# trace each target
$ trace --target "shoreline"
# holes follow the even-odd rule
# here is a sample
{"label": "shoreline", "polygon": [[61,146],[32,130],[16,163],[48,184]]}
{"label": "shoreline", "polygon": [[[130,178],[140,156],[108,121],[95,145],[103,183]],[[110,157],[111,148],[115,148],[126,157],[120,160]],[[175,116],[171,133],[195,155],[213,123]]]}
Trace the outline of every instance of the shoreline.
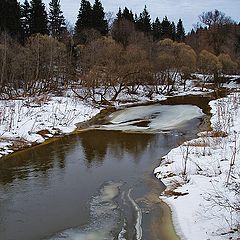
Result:
{"label": "shoreline", "polygon": [[[239,134],[239,127],[237,123],[238,116],[237,113],[239,112],[240,106],[228,109],[230,115],[235,115],[232,125],[228,126],[229,130],[225,137],[224,135],[215,136],[216,129],[215,125],[219,122],[221,122],[216,115],[220,115],[219,111],[224,111],[218,109],[222,101],[227,101],[226,105],[233,101],[231,97],[236,98],[239,104],[240,95],[237,90],[226,96],[226,97],[210,101],[209,103],[212,115],[210,120],[212,131],[208,132],[199,132],[198,137],[195,139],[188,141],[173,149],[166,155],[162,159],[159,167],[157,167],[154,171],[158,179],[159,179],[166,185],[167,189],[159,196],[160,200],[166,203],[169,207],[172,214],[172,223],[177,235],[182,239],[192,239],[192,230],[196,233],[198,228],[201,228],[200,232],[207,232],[198,238],[200,239],[213,237],[223,240],[225,235],[229,235],[230,239],[235,236],[238,236],[239,229],[233,227],[228,229],[225,224],[225,229],[219,228],[218,224],[223,225],[223,223],[219,223],[213,224],[213,229],[205,227],[204,224],[200,225],[197,223],[204,213],[200,213],[201,208],[206,204],[204,197],[206,194],[204,187],[205,185],[209,192],[210,192],[209,182],[220,182],[220,179],[225,177],[221,176],[225,171],[226,167],[222,164],[219,173],[212,177],[205,174],[206,173],[193,172],[191,162],[193,162],[200,156],[196,154],[197,148],[204,149],[209,147],[209,151],[213,151],[209,156],[204,154],[199,158],[204,159],[208,159],[215,158],[214,154],[218,154],[219,146],[214,146],[217,150],[212,148],[212,143],[207,143],[206,147],[202,145],[201,139],[205,137],[209,139],[209,142],[222,141],[232,149],[231,141],[234,133],[237,139],[237,134]],[[189,148],[186,146],[193,146],[194,150],[188,153],[190,156],[186,167],[191,172],[186,175],[187,180],[183,180],[179,169],[181,168],[181,161],[184,157],[182,152],[184,148]],[[201,168],[201,171],[205,171],[203,163],[199,160],[197,168]],[[191,229],[185,222],[193,223],[195,228]],[[199,209],[187,209],[192,205]],[[226,117],[227,116],[222,116],[222,122]],[[180,210],[180,207],[185,209],[187,211]],[[224,151],[227,151],[228,146],[226,146]],[[212,222],[208,219],[209,226]],[[220,189],[221,185],[217,184],[218,188]],[[230,202],[236,200],[230,198]],[[193,202],[196,198],[197,204]],[[196,195],[200,195],[198,200]],[[200,140],[200,144],[196,142]],[[212,211],[210,207],[208,211]],[[221,145],[223,143],[216,143]],[[224,156],[228,154],[225,152]],[[213,206],[217,208],[220,206]],[[219,195],[218,197],[223,197]],[[184,204],[189,206],[184,206]],[[216,212],[211,213],[215,214]]]}
{"label": "shoreline", "polygon": [[[111,107],[110,109],[104,109],[99,113],[92,118],[88,120],[81,123],[77,124],[77,128],[72,132],[67,134],[62,134],[56,137],[53,137],[46,140],[42,143],[34,145],[35,146],[30,146],[24,149],[20,149],[11,154],[16,154],[20,151],[24,151],[30,149],[28,148],[32,148],[51,143],[51,142],[56,141],[60,138],[64,137],[68,135],[72,135],[77,134],[84,131],[88,131],[92,129],[87,128],[93,124],[90,123],[97,121],[103,121],[108,114],[112,111],[114,111],[117,109]],[[163,204],[163,211],[164,213],[162,218],[161,221],[163,221],[163,229],[165,228],[164,234],[167,233],[165,234],[171,238],[171,239],[178,240],[180,239],[178,235],[176,227],[174,223],[174,216],[172,216],[171,206],[170,206],[162,200]],[[179,96],[175,96],[170,98],[171,99],[177,98]],[[154,104],[151,102],[147,102],[144,104]],[[186,96],[180,96],[183,97],[192,97],[188,95]],[[168,101],[164,99],[164,100],[157,102]],[[139,103],[138,105],[143,105],[143,103]],[[136,102],[135,105],[136,107]],[[127,106],[130,107],[132,106]]]}
{"label": "shoreline", "polygon": [[[106,122],[106,117],[113,112],[126,108],[140,106],[145,106],[153,104],[161,103],[166,104],[171,104],[169,105],[175,104],[180,100],[178,99],[190,97],[197,98],[201,96],[206,97],[212,98],[212,92],[203,92],[200,94],[195,94],[197,95],[187,93],[186,95],[181,95],[165,96],[158,99],[152,100],[141,101],[124,103],[118,106],[111,105],[106,107],[102,106],[97,114],[93,115],[90,119],[81,121],[82,122],[76,122],[74,127],[73,131],[67,132],[62,131],[58,129],[55,134],[50,133],[51,129],[41,129],[34,134],[38,134],[41,139],[39,142],[35,141],[28,141],[20,137],[16,137],[15,139],[11,137],[10,138],[6,137],[0,137],[0,161],[5,157],[20,151],[24,151],[25,150],[42,144],[46,144],[53,139],[57,139],[63,137],[81,132],[82,131],[88,131],[92,125],[99,124]],[[5,154],[1,153],[1,149],[5,149]],[[6,143],[6,144],[1,146],[1,143]],[[1,140],[5,139],[5,141]]]}

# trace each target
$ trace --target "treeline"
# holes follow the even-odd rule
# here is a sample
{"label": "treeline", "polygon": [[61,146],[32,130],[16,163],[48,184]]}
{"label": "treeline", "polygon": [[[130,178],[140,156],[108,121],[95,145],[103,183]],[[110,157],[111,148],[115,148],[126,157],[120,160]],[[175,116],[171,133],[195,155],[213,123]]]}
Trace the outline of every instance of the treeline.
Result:
{"label": "treeline", "polygon": [[[152,23],[151,18],[146,6],[143,11],[139,16],[126,7],[122,11],[120,8],[115,20],[114,21],[113,26],[110,24],[111,16],[107,18],[100,0],[96,0],[92,6],[88,0],[82,0],[74,30],[75,43],[86,43],[91,34],[104,36],[111,33],[112,29],[121,28],[121,26],[125,28],[130,28],[132,27],[127,25],[133,25],[135,29],[151,36],[156,40],[167,38],[174,40],[181,41],[185,40],[185,32],[182,21],[180,18],[176,26],[174,22],[170,22],[166,16],[164,18],[161,23],[158,17]],[[37,33],[50,36],[59,39],[70,30],[70,26],[66,27],[66,21],[61,10],[60,0],[51,0],[49,4],[49,12],[47,13],[46,8],[42,0],[25,0],[23,4],[21,4],[15,0],[1,0],[0,7],[0,30],[1,32],[5,31],[12,37],[22,43],[30,36]]]}
{"label": "treeline", "polygon": [[[32,0],[29,4],[27,0],[21,5],[15,0],[2,0],[0,8],[0,81],[1,89],[0,94],[2,98],[12,98],[22,96],[33,96],[45,93],[58,93],[70,87],[80,98],[94,101],[107,102],[111,100],[117,100],[123,91],[134,95],[140,87],[144,87],[144,93],[150,97],[155,93],[171,93],[180,83],[185,87],[187,79],[191,78],[191,74],[198,71],[204,74],[204,84],[208,81],[212,81],[218,88],[221,84],[221,75],[238,72],[240,27],[221,12],[211,11],[205,16],[209,21],[215,19],[211,26],[201,27],[185,37],[182,19],[178,21],[177,26],[166,17],[161,22],[158,18],[152,22],[146,7],[138,16],[127,8],[120,9],[116,17],[112,21],[112,16],[104,12],[104,8],[99,0],[95,0],[93,5],[88,1],[82,0],[79,11],[77,21],[74,28],[67,24],[62,12],[59,0],[51,0],[48,14],[41,0]],[[230,46],[228,40],[221,41],[219,53],[214,48],[215,41],[208,39],[215,39],[225,28],[230,29],[224,35],[224,39],[231,38],[233,42]],[[195,45],[197,36],[201,30],[210,35],[207,39],[203,38],[206,43],[204,47]],[[222,22],[216,21],[220,13]],[[205,20],[201,19],[204,25]]]}
{"label": "treeline", "polygon": [[114,39],[119,42],[125,46],[129,44],[129,40],[134,33],[132,32],[137,31],[143,33],[154,41],[158,41],[167,38],[180,42],[184,41],[185,37],[185,32],[182,21],[180,18],[176,26],[174,22],[170,22],[166,15],[161,23],[158,17],[151,23],[151,18],[147,9],[145,5],[143,12],[138,15],[131,12],[126,6],[123,11],[120,8],[117,17],[114,21],[111,30],[111,34]]}
{"label": "treeline", "polygon": [[66,29],[65,19],[60,8],[59,0],[51,0],[49,7],[49,13],[46,12],[45,6],[41,0],[32,0],[30,3],[26,0],[21,4],[15,0],[1,0],[0,11],[0,28],[1,32],[6,32],[13,38],[21,43],[23,43],[32,35],[37,33],[45,35],[49,35],[53,37],[58,37],[63,34]]}
{"label": "treeline", "polygon": [[199,17],[200,22],[196,26],[186,37],[185,42],[191,46],[198,54],[202,50],[207,50],[217,55],[221,53],[227,53],[234,59],[239,61],[240,55],[240,24],[233,21],[230,17],[225,15],[224,13],[217,10],[202,13]]}

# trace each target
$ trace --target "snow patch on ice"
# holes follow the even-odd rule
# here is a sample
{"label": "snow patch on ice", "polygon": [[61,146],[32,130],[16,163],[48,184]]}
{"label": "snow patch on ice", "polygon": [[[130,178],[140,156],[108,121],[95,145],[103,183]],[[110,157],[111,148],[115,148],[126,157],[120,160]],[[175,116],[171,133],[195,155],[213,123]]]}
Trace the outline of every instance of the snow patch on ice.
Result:
{"label": "snow patch on ice", "polygon": [[[172,130],[184,127],[187,123],[189,121],[196,118],[200,118],[204,115],[202,111],[199,107],[191,105],[161,105],[157,104],[155,105],[132,107],[122,110],[116,112],[110,115],[110,124],[102,126],[100,127],[102,128],[110,130],[138,131],[144,131],[150,132]],[[148,121],[147,126],[140,126],[137,124],[143,121]]]}
{"label": "snow patch on ice", "polygon": [[140,208],[137,204],[133,199],[131,196],[131,193],[132,189],[129,189],[128,193],[127,195],[134,208],[137,213],[137,217],[135,226],[136,232],[136,240],[141,240],[142,238],[142,226],[141,228],[142,220],[142,212]]}

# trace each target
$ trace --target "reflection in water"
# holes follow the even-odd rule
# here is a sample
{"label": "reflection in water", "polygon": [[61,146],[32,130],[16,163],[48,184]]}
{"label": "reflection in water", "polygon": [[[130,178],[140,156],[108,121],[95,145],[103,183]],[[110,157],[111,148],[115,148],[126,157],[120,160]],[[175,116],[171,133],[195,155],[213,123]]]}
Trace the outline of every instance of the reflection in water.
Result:
{"label": "reflection in water", "polygon": [[131,134],[122,132],[114,131],[91,130],[86,132],[82,133],[81,143],[84,150],[85,157],[87,162],[86,163],[87,166],[90,167],[93,165],[101,165],[106,157],[106,153],[115,156],[120,156],[119,159],[126,153],[130,154],[135,161],[137,161],[141,158],[139,157],[146,148],[151,145],[151,141],[154,141],[155,136],[148,134],[139,134],[133,133]]}
{"label": "reflection in water", "polygon": [[[41,145],[12,155],[0,160],[0,239],[8,240],[13,239],[23,240],[40,239],[53,235],[57,232],[61,232],[74,226],[81,226],[87,224],[89,217],[90,208],[89,204],[90,200],[96,193],[103,183],[110,180],[117,182],[124,181],[123,191],[127,192],[131,188],[133,188],[133,199],[135,194],[141,194],[146,192],[147,187],[141,179],[145,173],[152,175],[153,169],[158,165],[160,157],[172,148],[178,139],[174,134],[167,135],[161,134],[154,135],[150,134],[132,134],[115,131],[101,131],[91,130],[80,134],[70,136],[54,141],[49,144]],[[132,219],[127,222],[127,228],[131,238],[134,233],[129,230],[134,226],[135,222],[130,212],[126,219]],[[133,211],[131,207],[126,210]]]}
{"label": "reflection in water", "polygon": [[48,171],[54,168],[59,168],[64,170],[67,157],[73,150],[76,151],[83,149],[83,153],[80,151],[87,167],[98,166],[102,165],[106,158],[106,154],[110,155],[119,156],[119,161],[125,153],[129,153],[136,162],[139,160],[142,153],[148,147],[152,145],[150,141],[156,141],[155,136],[148,134],[137,134],[132,133],[130,138],[129,133],[113,131],[100,131],[93,130],[81,133],[80,135],[67,136],[56,141],[51,142],[51,144],[41,145],[5,157],[0,160],[0,183],[4,184],[9,183],[16,179],[27,179],[29,177],[41,175],[43,177],[48,177]]}
{"label": "reflection in water", "polygon": [[[116,183],[123,182],[119,196],[125,191],[125,196],[131,188],[131,198],[135,200],[142,197],[150,191],[152,186],[145,181],[146,176],[153,180],[153,169],[158,165],[161,158],[165,154],[179,142],[195,133],[200,120],[192,120],[185,129],[181,129],[181,134],[177,131],[166,134],[147,134],[127,133],[116,131],[108,131],[94,130],[83,132],[78,135],[72,135],[5,157],[0,160],[0,239],[9,240],[15,239],[22,240],[43,239],[51,237],[67,229],[73,229],[69,232],[76,234],[76,229],[81,230],[83,226],[91,226],[91,209],[94,197],[105,183],[111,181]],[[134,227],[136,222],[133,204],[124,204],[118,199],[113,199],[119,204],[118,209],[121,213],[121,224],[125,223],[128,239],[134,239]],[[150,235],[146,235],[143,225],[143,240],[151,240]],[[154,188],[159,193],[159,181]],[[143,214],[143,224],[148,224],[145,219]],[[137,202],[139,206],[144,205]],[[80,235],[76,235],[77,240]],[[102,201],[97,203],[104,204]]]}
{"label": "reflection in water", "polygon": [[[55,141],[50,144],[46,145],[33,147],[31,150],[28,149],[24,151],[15,153],[15,154],[5,157],[0,160],[0,182],[4,184],[9,183],[16,179],[27,179],[34,176],[37,177],[39,173],[44,177],[48,177],[48,173],[47,171],[57,166],[63,170],[65,166],[65,157],[68,151],[69,146],[70,145],[66,144],[68,137],[64,140]],[[43,146],[45,147],[43,151]]]}

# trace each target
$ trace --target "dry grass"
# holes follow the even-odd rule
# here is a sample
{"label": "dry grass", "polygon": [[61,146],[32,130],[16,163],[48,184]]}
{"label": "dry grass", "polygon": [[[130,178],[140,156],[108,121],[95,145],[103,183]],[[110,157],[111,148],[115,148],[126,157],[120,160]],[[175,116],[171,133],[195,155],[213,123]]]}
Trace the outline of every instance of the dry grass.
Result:
{"label": "dry grass", "polygon": [[210,146],[207,142],[201,141],[196,141],[188,143],[185,145],[183,146],[197,147],[209,147]]}
{"label": "dry grass", "polygon": [[164,193],[164,195],[169,196],[176,196],[176,197],[188,195],[190,193],[185,193],[179,192],[172,190],[166,190]]}
{"label": "dry grass", "polygon": [[214,137],[216,138],[217,137],[227,137],[228,135],[226,132],[222,131],[213,131],[209,132],[209,135],[207,136],[215,138]]}

